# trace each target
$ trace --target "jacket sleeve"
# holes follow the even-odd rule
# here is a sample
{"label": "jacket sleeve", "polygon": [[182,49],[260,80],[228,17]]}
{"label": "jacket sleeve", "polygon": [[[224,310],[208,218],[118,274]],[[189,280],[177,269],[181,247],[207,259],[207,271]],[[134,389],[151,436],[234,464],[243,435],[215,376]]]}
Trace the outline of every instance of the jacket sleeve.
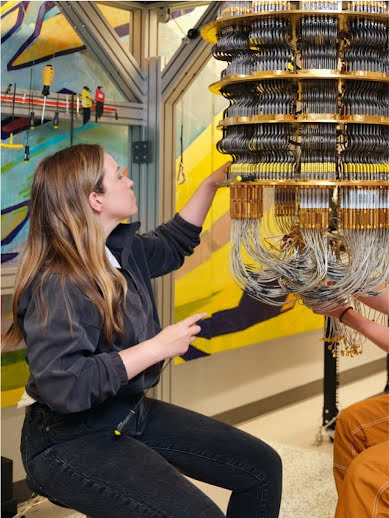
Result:
{"label": "jacket sleeve", "polygon": [[194,225],[185,220],[177,213],[172,220],[159,226],[154,231],[139,235],[141,239],[146,256],[151,277],[153,278],[161,276],[171,272],[177,269],[183,264],[185,257],[191,255],[196,247],[200,242],[200,235],[202,228]]}
{"label": "jacket sleeve", "polygon": [[[69,313],[66,308],[65,300],[59,280],[59,276],[51,276],[44,285],[44,292],[48,305],[48,318],[47,327],[42,329],[41,318],[36,302],[36,294],[32,296],[26,311],[23,325],[27,348],[27,359],[40,397],[52,410],[62,413],[71,413],[86,410],[116,394],[121,386],[128,383],[125,367],[117,351],[94,354],[97,346],[101,330],[96,319],[97,311],[92,304],[71,281],[66,281],[66,289]],[[70,326],[69,315],[71,319],[72,326]]]}

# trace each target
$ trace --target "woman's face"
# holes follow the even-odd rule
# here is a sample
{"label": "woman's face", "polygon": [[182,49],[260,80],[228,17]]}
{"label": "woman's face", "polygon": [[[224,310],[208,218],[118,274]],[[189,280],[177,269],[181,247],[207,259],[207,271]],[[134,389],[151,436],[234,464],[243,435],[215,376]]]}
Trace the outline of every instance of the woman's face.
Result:
{"label": "woman's face", "polygon": [[134,182],[122,174],[118,165],[114,159],[106,151],[104,154],[104,176],[103,183],[105,191],[101,196],[103,201],[102,214],[105,219],[119,222],[135,215],[138,211],[136,199],[135,195],[132,189]]}

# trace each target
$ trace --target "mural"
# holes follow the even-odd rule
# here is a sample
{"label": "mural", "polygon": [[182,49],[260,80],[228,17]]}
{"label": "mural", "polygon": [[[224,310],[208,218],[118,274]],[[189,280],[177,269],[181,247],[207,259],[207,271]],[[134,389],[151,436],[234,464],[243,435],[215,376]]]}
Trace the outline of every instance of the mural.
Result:
{"label": "mural", "polygon": [[[107,99],[123,100],[121,96],[104,71],[90,56],[76,33],[52,1],[42,2],[3,2],[1,8],[2,32],[1,61],[3,86],[12,85],[10,89],[11,94],[16,83],[17,89],[42,90],[42,70],[48,62],[54,66],[55,74],[50,89],[55,102],[55,92],[81,92],[83,86],[88,85],[92,88],[103,84]],[[70,143],[70,121],[61,121],[58,130],[53,127],[52,121],[35,119],[35,130],[29,132],[30,159],[29,163],[24,162],[24,149],[2,149],[2,263],[8,266],[16,265],[28,231],[29,205],[29,193],[33,172],[38,162],[45,156],[62,148]],[[95,122],[82,125],[82,120],[75,119],[74,142],[101,142],[112,152],[122,167],[127,166],[127,128],[115,127],[104,128]],[[25,145],[29,121],[24,117],[14,118],[7,116],[2,118],[2,142],[9,142],[10,132],[14,133],[14,143]],[[102,5],[101,10],[123,40],[127,42],[129,29],[128,14],[118,9]]]}
{"label": "mural", "polygon": [[[61,84],[63,89],[69,85],[76,87],[76,91],[80,92],[83,85],[88,83],[87,79],[93,80],[97,79],[104,80],[102,84],[106,85],[108,96],[116,95],[117,100],[122,99],[120,95],[100,66],[91,58],[80,38],[60,11],[53,1],[39,2],[21,1],[23,2],[3,2],[1,8],[2,77],[10,82],[17,81],[19,88],[27,88],[28,74],[16,75],[9,72],[28,68],[43,63],[55,61],[56,67],[56,83]],[[129,14],[120,9],[104,5],[98,5],[103,14],[124,42],[128,42],[129,26]],[[44,68],[34,69],[34,80],[33,89],[40,89],[41,76],[38,72]],[[78,54],[76,59],[64,61],[57,59],[70,54]],[[62,63],[72,64],[74,68],[62,67]],[[2,45],[11,37],[6,45]],[[26,84],[22,86],[23,80]]]}

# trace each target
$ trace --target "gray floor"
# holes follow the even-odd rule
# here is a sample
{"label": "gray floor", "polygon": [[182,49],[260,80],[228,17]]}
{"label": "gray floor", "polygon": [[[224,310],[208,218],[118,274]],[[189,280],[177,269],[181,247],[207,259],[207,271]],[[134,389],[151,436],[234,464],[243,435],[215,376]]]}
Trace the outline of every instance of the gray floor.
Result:
{"label": "gray floor", "polygon": [[[317,435],[320,428],[322,407],[322,397],[314,397],[299,403],[240,424],[238,427],[270,443],[279,453],[283,461],[284,471],[284,482],[283,497],[280,518],[333,518],[336,502],[336,494],[332,476],[332,444],[325,433],[321,444],[317,444]],[[385,374],[381,373],[341,388],[339,400],[343,408],[354,402],[381,392],[386,382]],[[25,518],[79,518],[85,516],[75,512],[56,507],[46,501],[44,501],[24,512]],[[225,511],[228,503],[229,491],[193,481],[205,492]]]}

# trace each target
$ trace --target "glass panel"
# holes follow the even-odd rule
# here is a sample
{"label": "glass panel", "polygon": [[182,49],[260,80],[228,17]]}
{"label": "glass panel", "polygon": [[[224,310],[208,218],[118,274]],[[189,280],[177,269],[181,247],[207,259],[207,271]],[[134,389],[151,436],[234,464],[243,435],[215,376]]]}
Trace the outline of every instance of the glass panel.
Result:
{"label": "glass panel", "polygon": [[[54,66],[55,73],[50,92],[57,92],[65,89],[75,92],[81,92],[83,86],[87,84],[94,94],[97,85],[103,85],[107,98],[122,101],[123,97],[111,81],[106,73],[98,63],[92,58],[79,37],[66,19],[51,2],[42,2],[7,2],[9,9],[5,9],[2,19],[1,69],[3,84],[16,83],[18,89],[30,89],[30,68],[33,67],[32,84],[32,89],[41,91],[42,87],[42,71],[45,65],[50,64]],[[124,41],[128,41],[129,26],[127,12],[106,6],[100,6],[107,18],[122,36]]]}
{"label": "glass panel", "polygon": [[[7,2],[2,4],[2,35],[4,39],[1,48],[3,86],[16,83],[17,89],[30,89],[30,78],[33,90],[42,91],[42,71],[48,63],[54,66],[55,74],[50,89],[49,99],[56,100],[55,92],[81,92],[84,85],[88,85],[94,98],[95,87],[103,85],[107,102],[124,100],[106,74],[85,49],[82,43],[65,18],[51,2]],[[36,130],[27,132],[28,119],[19,117],[12,121],[12,117],[2,115],[2,139],[7,142],[11,129],[14,134],[14,143],[26,145],[27,141],[30,148],[30,162],[24,163],[24,149],[2,149],[2,197],[1,201],[2,217],[2,256],[3,266],[17,266],[28,232],[28,204],[33,173],[36,166],[44,157],[70,145],[70,120],[60,120],[59,128],[54,130],[52,121],[46,121],[42,124],[36,119]],[[74,121],[74,144],[81,142],[102,143],[107,151],[111,153],[122,168],[126,168],[128,160],[128,127],[98,124],[91,122],[82,126],[82,115]],[[117,15],[119,10],[108,8],[105,10],[108,18],[113,13],[116,17],[115,25],[119,23]],[[123,28],[123,11],[119,9],[121,16],[121,25]]]}
{"label": "glass panel", "polygon": [[103,4],[97,3],[97,5],[100,10],[113,29],[117,32],[125,46],[128,47],[128,44],[126,45],[129,39],[129,34],[130,12],[127,10],[116,7]]}
{"label": "glass panel", "polygon": [[[2,254],[3,266],[14,266],[18,264],[20,252],[22,251],[28,232],[28,221],[27,204],[29,200],[33,173],[37,165],[45,156],[50,155],[63,148],[70,145],[70,120],[60,120],[59,129],[54,129],[51,120],[29,132],[30,159],[28,163],[23,162],[24,149],[16,150],[2,149],[2,183],[1,187],[2,195],[1,199],[2,219]],[[90,122],[82,126],[82,118],[75,120],[73,144],[84,143],[101,143],[104,147],[115,159],[121,168],[126,169],[128,161],[128,126],[117,126]],[[24,144],[26,140],[26,131],[23,131],[15,136],[15,140]]]}
{"label": "glass panel", "polygon": [[205,5],[192,8],[172,11],[170,21],[164,24],[162,23],[159,24],[159,53],[162,58],[162,68],[166,65],[179,47],[182,41],[182,39],[186,37],[188,30],[194,27],[209,5]]}
{"label": "glass panel", "polygon": [[[207,91],[209,84],[218,80],[225,64],[211,59],[198,75],[178,105],[177,116],[176,209],[179,211],[202,181],[214,170],[228,159],[216,150],[216,142],[222,138],[222,132],[216,129],[217,124],[222,118],[222,112],[229,103],[221,96],[213,95]],[[229,194],[227,189],[220,189],[204,224],[201,243],[193,255],[187,258],[183,266],[175,273],[175,320],[178,321],[199,311],[207,311],[209,315],[220,308],[220,301],[216,293],[222,294],[229,285],[228,262],[224,257],[228,248],[229,236],[229,216],[228,212],[229,202]],[[209,353],[204,352],[211,341],[204,338],[199,338],[184,357],[186,361]],[[221,265],[216,265],[215,260],[222,253]],[[181,149],[181,134],[183,122],[183,145]],[[175,363],[182,363],[182,359],[176,359]]]}

